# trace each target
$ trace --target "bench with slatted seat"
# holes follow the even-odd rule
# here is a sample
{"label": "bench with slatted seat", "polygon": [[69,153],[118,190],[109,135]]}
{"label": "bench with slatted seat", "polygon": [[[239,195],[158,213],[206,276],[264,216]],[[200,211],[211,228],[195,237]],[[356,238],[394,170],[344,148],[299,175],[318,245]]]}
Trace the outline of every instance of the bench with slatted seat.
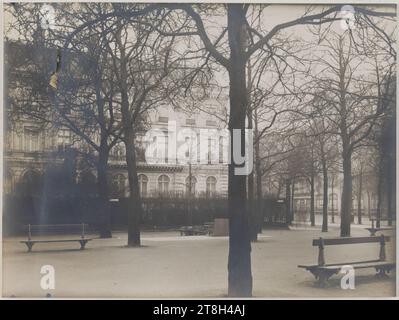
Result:
{"label": "bench with slatted seat", "polygon": [[[26,226],[28,233],[28,239],[20,241],[20,242],[25,244],[28,248],[28,252],[31,252],[34,244],[39,243],[49,243],[78,242],[80,245],[80,250],[84,250],[87,243],[93,239],[85,237],[85,230],[87,230],[87,224],[81,224],[58,224],[36,225],[32,225],[30,224]],[[79,236],[66,238],[60,238],[60,230],[69,234],[79,231]],[[43,238],[37,239],[33,239],[33,235],[37,236],[41,236],[55,233],[58,237],[57,239],[49,238],[47,239]]]}
{"label": "bench with slatted seat", "polygon": [[[380,277],[387,277],[386,273],[388,273],[395,268],[395,262],[390,262],[386,261],[385,243],[390,241],[390,237],[382,235],[381,236],[361,237],[324,238],[314,239],[312,243],[313,246],[317,246],[319,250],[318,255],[318,263],[314,265],[298,265],[299,268],[303,268],[312,273],[315,277],[319,286],[322,287],[326,286],[329,278],[333,275],[339,273],[343,266],[349,265],[355,269],[371,268],[375,268],[377,273],[376,275]],[[374,260],[350,262],[345,262],[329,264],[325,264],[324,249],[325,246],[338,245],[364,244],[367,243],[379,243],[380,247],[379,258]]]}
{"label": "bench with slatted seat", "polygon": [[[388,231],[395,230],[395,227],[391,226],[381,227],[376,227],[376,224],[377,218],[371,218],[371,223],[372,221],[371,227],[365,228],[365,229],[369,231],[371,236],[375,236],[377,232],[384,231]],[[388,221],[388,219],[379,219],[379,221]]]}
{"label": "bench with slatted seat", "polygon": [[178,229],[179,232],[180,230],[180,235],[183,236],[203,235],[207,235],[209,232],[206,228],[205,226],[184,226]]}
{"label": "bench with slatted seat", "polygon": [[214,222],[206,222],[205,224],[204,222],[204,227],[208,235],[212,235],[213,234],[214,226]]}

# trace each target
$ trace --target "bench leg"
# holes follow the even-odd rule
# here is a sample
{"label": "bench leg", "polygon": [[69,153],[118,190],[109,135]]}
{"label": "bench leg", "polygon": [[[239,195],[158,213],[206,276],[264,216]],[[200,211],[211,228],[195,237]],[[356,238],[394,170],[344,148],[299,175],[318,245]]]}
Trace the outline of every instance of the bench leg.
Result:
{"label": "bench leg", "polygon": [[328,280],[331,276],[332,275],[327,272],[320,272],[317,280],[317,285],[321,288],[326,288],[328,285]]}
{"label": "bench leg", "polygon": [[337,271],[331,270],[332,271],[322,270],[309,270],[315,277],[317,281],[316,284],[318,287],[322,288],[326,288],[328,285],[328,281],[331,276],[337,273]]}
{"label": "bench leg", "polygon": [[81,246],[80,249],[80,250],[84,250],[85,248],[85,246],[87,242],[86,240],[81,240],[79,241]]}
{"label": "bench leg", "polygon": [[28,252],[31,252],[32,250],[32,248],[34,244],[33,242],[26,242],[26,244],[28,248]]}
{"label": "bench leg", "polygon": [[375,276],[378,278],[388,278],[389,276],[388,277],[387,273],[391,273],[390,272],[392,268],[393,267],[376,267],[376,272],[377,272]]}

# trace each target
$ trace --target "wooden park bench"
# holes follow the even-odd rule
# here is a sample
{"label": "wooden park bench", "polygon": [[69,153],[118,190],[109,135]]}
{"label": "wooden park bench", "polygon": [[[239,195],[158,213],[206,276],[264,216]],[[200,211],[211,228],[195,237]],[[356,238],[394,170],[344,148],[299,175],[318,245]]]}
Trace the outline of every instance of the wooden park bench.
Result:
{"label": "wooden park bench", "polygon": [[212,235],[213,234],[214,226],[214,222],[206,222],[208,223],[204,223],[204,227],[206,230],[208,235]]}
{"label": "wooden park bench", "polygon": [[[24,243],[28,248],[28,252],[31,252],[34,244],[39,243],[51,243],[74,242],[78,242],[80,245],[80,250],[84,250],[87,243],[93,239],[85,237],[85,230],[87,230],[87,224],[81,224],[58,224],[36,225],[32,225],[30,224],[26,226],[28,233],[28,239],[19,242]],[[75,237],[61,238],[61,233],[76,234],[77,230],[80,235]],[[50,234],[55,235],[59,238],[48,238],[46,239],[42,236]],[[41,238],[37,239],[33,239],[33,235]]]}
{"label": "wooden park bench", "polygon": [[[370,219],[372,223],[371,227],[365,228],[365,229],[369,231],[371,236],[375,236],[376,233],[380,231],[384,231],[395,230],[395,227],[391,226],[383,227],[378,227],[374,226],[376,225],[377,218],[372,218]],[[385,218],[381,218],[380,221],[387,221],[389,220]]]}
{"label": "wooden park bench", "polygon": [[[318,281],[318,286],[325,287],[329,278],[333,275],[339,273],[342,267],[347,265],[351,266],[355,269],[370,268],[375,268],[378,276],[384,277],[388,271],[388,273],[395,268],[395,263],[386,261],[385,243],[390,241],[390,237],[382,235],[381,236],[361,237],[322,238],[314,239],[312,243],[313,246],[318,246],[319,250],[318,255],[318,263],[315,265],[298,265],[299,268],[303,268],[312,273]],[[324,249],[325,246],[334,245],[365,244],[363,243],[375,243],[380,242],[380,247],[379,258],[375,260],[352,262],[346,262],[330,264],[325,264]]]}
{"label": "wooden park bench", "polygon": [[204,235],[209,234],[209,233],[208,229],[204,226],[184,226],[178,229],[179,232],[180,230],[180,235],[183,236]]}

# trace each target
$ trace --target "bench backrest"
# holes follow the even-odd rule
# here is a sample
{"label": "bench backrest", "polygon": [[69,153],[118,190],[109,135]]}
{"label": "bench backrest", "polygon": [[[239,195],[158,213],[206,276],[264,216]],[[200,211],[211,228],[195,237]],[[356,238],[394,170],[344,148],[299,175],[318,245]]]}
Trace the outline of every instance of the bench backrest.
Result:
{"label": "bench backrest", "polygon": [[329,238],[324,238],[314,239],[312,243],[313,246],[316,246],[325,245],[323,246],[332,245],[357,244],[366,243],[371,243],[380,242],[382,241],[389,242],[391,237],[382,235],[381,236],[359,237],[351,237]]}
{"label": "bench backrest", "polygon": [[329,238],[324,238],[314,239],[312,243],[313,246],[318,246],[319,250],[318,257],[318,265],[325,265],[324,248],[327,245],[340,245],[349,244],[380,243],[380,247],[379,258],[380,262],[386,260],[385,245],[386,242],[391,241],[389,236],[380,235],[382,236],[358,237],[351,237]]}
{"label": "bench backrest", "polygon": [[33,235],[50,235],[73,234],[79,234],[83,239],[88,229],[88,224],[80,223],[82,224],[44,224],[36,225],[30,224],[23,226],[26,228],[29,241]]}
{"label": "bench backrest", "polygon": [[371,223],[371,227],[374,228],[375,228],[376,225],[378,221],[380,222],[385,221],[389,221],[387,222],[391,221],[392,224],[397,222],[396,221],[395,219],[383,218],[378,218],[380,219],[373,217],[375,218],[370,218]]}

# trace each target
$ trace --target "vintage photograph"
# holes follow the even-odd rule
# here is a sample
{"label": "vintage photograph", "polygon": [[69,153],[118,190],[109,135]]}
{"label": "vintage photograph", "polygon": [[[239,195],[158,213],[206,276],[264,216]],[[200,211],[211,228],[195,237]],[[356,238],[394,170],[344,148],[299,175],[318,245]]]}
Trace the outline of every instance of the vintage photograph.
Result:
{"label": "vintage photograph", "polygon": [[2,195],[2,298],[94,298],[143,299],[166,298],[186,299],[245,298],[391,298],[397,296],[396,265],[396,96],[397,4],[215,3],[56,2],[4,2],[3,7],[3,86],[2,109],[3,122]]}

